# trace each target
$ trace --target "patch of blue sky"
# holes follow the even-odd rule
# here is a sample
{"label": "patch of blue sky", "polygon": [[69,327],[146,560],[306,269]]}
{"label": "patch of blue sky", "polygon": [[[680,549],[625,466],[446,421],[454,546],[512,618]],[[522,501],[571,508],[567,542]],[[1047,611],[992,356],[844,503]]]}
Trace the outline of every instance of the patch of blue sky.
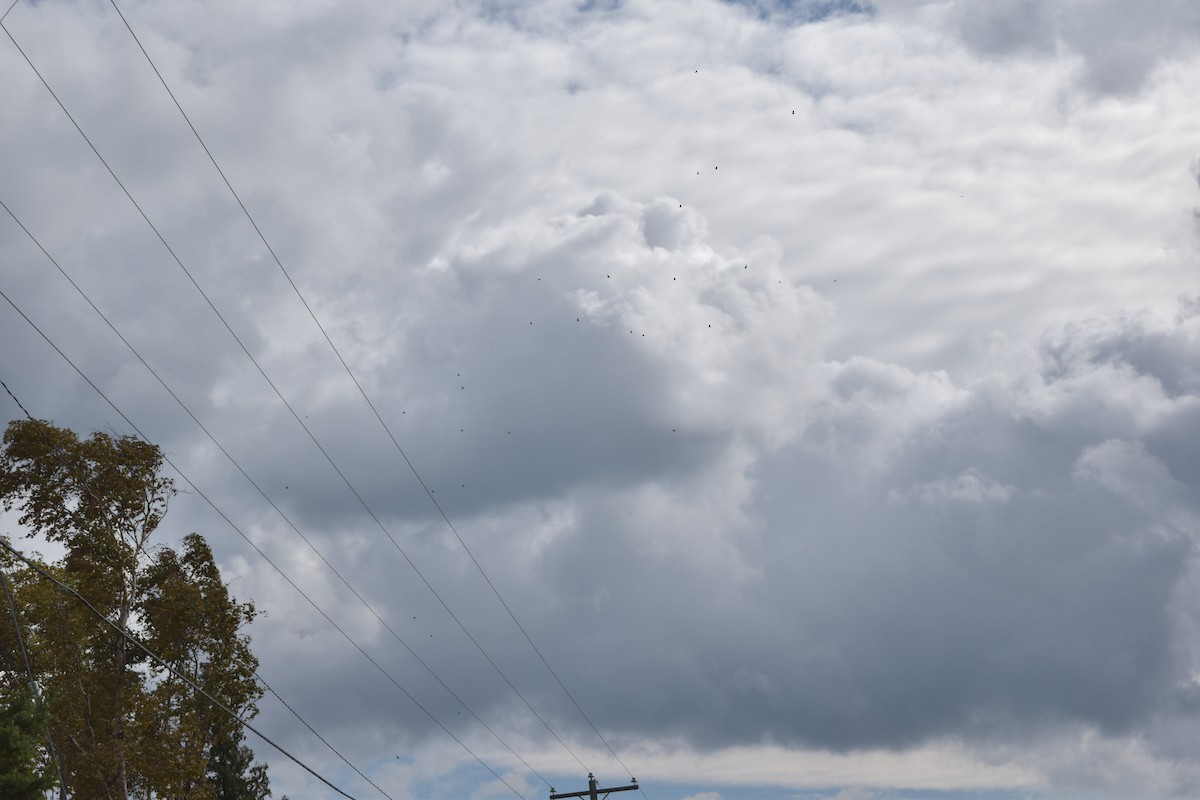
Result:
{"label": "patch of blue sky", "polygon": [[[462,765],[448,773],[425,779],[416,779],[409,785],[407,796],[424,800],[461,800],[474,797],[504,798],[515,798],[513,792],[498,781],[490,771],[477,763]],[[513,777],[513,772],[498,765],[492,765],[496,772],[505,777],[513,788],[526,799],[548,797],[549,791],[538,782],[535,786],[533,777],[527,775],[528,785]],[[416,766],[412,759],[400,758],[403,763]],[[389,787],[381,782],[382,788],[390,792]],[[357,796],[366,796],[365,792]]]}
{"label": "patch of blue sky", "polygon": [[932,790],[837,786],[802,789],[790,789],[778,786],[740,786],[665,784],[644,781],[641,786],[651,800],[682,800],[694,797],[719,797],[723,800],[833,800],[837,798],[854,798],[858,800],[1054,800],[1025,790]]}
{"label": "patch of blue sky", "polygon": [[792,24],[808,24],[843,15],[870,15],[874,13],[874,8],[868,0],[723,0],[726,4],[742,6],[764,19],[775,19]]}
{"label": "patch of blue sky", "polygon": [[578,6],[579,12],[596,12],[615,11],[621,6],[621,0],[583,0]]}

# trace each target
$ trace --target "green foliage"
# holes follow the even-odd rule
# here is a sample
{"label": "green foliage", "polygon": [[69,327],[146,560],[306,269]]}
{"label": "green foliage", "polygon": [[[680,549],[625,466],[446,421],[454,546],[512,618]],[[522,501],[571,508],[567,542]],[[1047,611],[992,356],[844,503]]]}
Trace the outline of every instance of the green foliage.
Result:
{"label": "green foliage", "polygon": [[211,748],[207,771],[208,778],[218,800],[263,800],[271,794],[265,765],[253,763],[253,752],[242,743],[243,735],[241,728],[220,734]]}
{"label": "green foliage", "polygon": [[0,685],[0,798],[7,800],[41,800],[43,793],[54,786],[52,770],[44,756],[43,747],[49,717],[45,711],[37,707],[33,696],[28,690],[15,690]]}
{"label": "green foliage", "polygon": [[158,475],[164,461],[159,448],[131,436],[114,437],[101,431],[82,441],[73,432],[38,420],[20,420],[10,423],[4,435],[0,466],[0,493],[6,510],[21,506],[20,524],[52,541],[67,545],[73,555],[88,558],[95,576],[113,578],[132,575],[149,538],[166,513],[168,501],[175,491],[172,479]]}
{"label": "green foliage", "polygon": [[[185,675],[228,706],[245,715],[253,715],[261,690],[253,678],[258,662],[249,649],[248,639],[237,632],[256,615],[252,604],[237,604],[228,594],[205,539],[193,533],[185,538],[182,554],[168,548],[160,550],[146,572],[146,591],[138,607],[147,630],[146,645],[169,663],[175,671]],[[153,680],[138,718],[137,738],[144,788],[158,796],[223,797],[223,789],[205,775],[214,761],[226,768],[233,763],[241,737],[241,726],[166,670],[154,664],[148,673]],[[238,765],[248,786],[256,777],[248,748]],[[234,777],[221,773],[222,780],[231,785]],[[265,790],[265,770],[260,768],[263,786]]]}
{"label": "green foliage", "polygon": [[[258,664],[241,629],[255,617],[254,605],[238,603],[228,594],[208,544],[198,533],[185,536],[181,550],[150,546],[150,537],[164,517],[175,486],[159,472],[164,462],[160,449],[134,438],[97,433],[85,440],[43,421],[14,421],[5,431],[0,459],[0,494],[6,510],[18,509],[27,533],[66,546],[66,556],[46,569],[81,593],[97,610],[126,630],[136,624],[138,637],[173,667],[241,716],[253,717],[261,691],[253,677]],[[27,641],[50,714],[50,740],[58,755],[69,793],[76,798],[265,798],[269,793],[265,769],[242,743],[241,725],[101,622],[76,599],[26,569],[14,574],[21,615],[28,626]],[[2,669],[12,666],[1,651]]]}

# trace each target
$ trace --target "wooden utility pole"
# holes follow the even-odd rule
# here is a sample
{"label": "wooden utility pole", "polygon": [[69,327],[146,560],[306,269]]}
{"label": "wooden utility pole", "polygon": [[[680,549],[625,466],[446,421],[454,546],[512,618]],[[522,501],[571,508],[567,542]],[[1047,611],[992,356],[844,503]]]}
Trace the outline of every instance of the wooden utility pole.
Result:
{"label": "wooden utility pole", "polygon": [[589,790],[567,793],[555,793],[553,786],[549,796],[550,800],[561,800],[565,798],[578,798],[586,797],[590,800],[600,800],[600,795],[615,792],[635,790],[640,789],[635,778],[630,778],[634,782],[629,785],[607,788],[599,788],[597,782],[592,773],[589,773]]}

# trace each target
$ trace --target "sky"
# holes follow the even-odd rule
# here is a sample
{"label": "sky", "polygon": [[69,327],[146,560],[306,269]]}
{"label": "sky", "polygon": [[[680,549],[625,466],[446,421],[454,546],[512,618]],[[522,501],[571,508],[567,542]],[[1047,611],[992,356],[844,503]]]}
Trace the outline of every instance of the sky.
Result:
{"label": "sky", "polygon": [[[579,0],[372,3],[97,0],[17,0],[4,18],[0,55],[0,311],[0,378],[31,414],[81,431],[137,432],[163,447],[180,491],[156,537],[167,546],[198,530],[210,541],[233,593],[264,612],[249,629],[265,680],[360,776],[268,693],[256,725],[355,798],[533,798],[638,779],[645,800],[1176,798],[1200,792],[1200,105],[1200,7],[1189,0]],[[252,738],[279,798],[334,796],[279,753]],[[23,413],[3,394],[4,420]]]}

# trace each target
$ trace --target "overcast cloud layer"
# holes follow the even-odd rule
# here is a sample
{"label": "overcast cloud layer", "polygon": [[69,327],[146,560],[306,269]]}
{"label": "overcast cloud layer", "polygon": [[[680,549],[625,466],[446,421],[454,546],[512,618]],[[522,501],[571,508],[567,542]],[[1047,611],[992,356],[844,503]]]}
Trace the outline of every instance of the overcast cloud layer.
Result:
{"label": "overcast cloud layer", "polygon": [[[543,796],[549,789],[582,790],[588,769],[612,785],[628,778],[483,581],[457,532],[572,695],[652,798],[929,796],[978,790],[999,797],[1185,797],[1200,791],[1200,574],[1200,291],[1197,256],[1200,11],[1186,0],[1062,0],[438,3],[378,5],[130,2],[120,8],[403,451],[397,450],[222,181],[108,2],[18,3],[3,23],[208,297],[204,300],[8,38],[0,39],[0,198],[213,436],[206,436],[7,214],[0,233],[0,376],[32,413],[81,430],[131,428],[12,307],[24,312],[186,475],[161,536],[168,543],[195,529],[209,537],[236,594],[267,611],[251,630],[266,680],[393,798]],[[267,695],[263,727],[362,798],[375,793]],[[279,795],[315,796],[305,775],[259,744]],[[389,672],[381,675],[248,544],[247,538]],[[369,611],[297,534],[303,534],[371,606]],[[255,490],[214,443],[214,438],[271,500]],[[509,783],[497,781],[446,730]]]}

